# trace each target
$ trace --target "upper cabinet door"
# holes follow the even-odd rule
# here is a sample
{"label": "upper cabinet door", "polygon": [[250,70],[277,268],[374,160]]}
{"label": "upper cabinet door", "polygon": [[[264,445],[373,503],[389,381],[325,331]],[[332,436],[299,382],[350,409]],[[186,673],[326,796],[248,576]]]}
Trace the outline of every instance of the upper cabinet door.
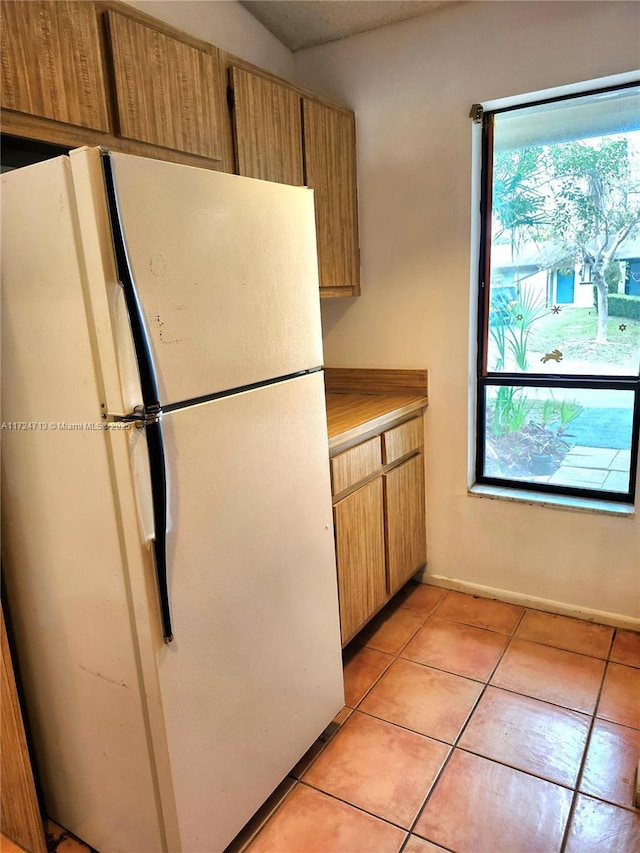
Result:
{"label": "upper cabinet door", "polygon": [[1,39],[2,59],[2,106],[8,109],[108,133],[109,126],[98,24],[93,3],[62,0],[55,2],[3,2]]}
{"label": "upper cabinet door", "polygon": [[206,50],[187,40],[182,40],[109,9],[107,16],[111,40],[113,68],[116,92],[119,136],[217,160],[222,159],[220,118],[223,112],[220,103],[220,72],[217,50],[212,47]]}
{"label": "upper cabinet door", "polygon": [[360,294],[357,207],[355,127],[355,117],[352,112],[333,108],[317,101],[303,98],[304,150],[306,184],[315,190],[318,252],[321,294],[329,296],[348,295],[356,296]]}
{"label": "upper cabinet door", "polygon": [[301,97],[295,90],[234,66],[231,70],[234,106],[233,117],[237,164],[239,175],[300,186],[304,184],[302,146]]}

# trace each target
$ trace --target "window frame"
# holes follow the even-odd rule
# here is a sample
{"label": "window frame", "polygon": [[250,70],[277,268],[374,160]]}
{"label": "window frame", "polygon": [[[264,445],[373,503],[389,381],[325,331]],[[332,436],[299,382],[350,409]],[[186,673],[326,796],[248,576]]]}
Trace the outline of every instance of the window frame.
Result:
{"label": "window frame", "polygon": [[[573,99],[637,86],[639,81],[631,80],[586,90],[581,88],[572,92],[517,101],[483,110],[482,123],[480,186],[480,237],[477,294],[475,444],[475,484],[521,491],[614,503],[635,504],[640,438],[640,375],[633,377],[620,377],[594,374],[576,375],[557,373],[526,373],[492,372],[487,369],[489,330],[493,181],[494,115],[534,106]],[[491,476],[484,475],[486,432],[486,388],[499,386],[569,388],[604,390],[625,390],[634,392],[631,439],[629,491],[625,493]]]}

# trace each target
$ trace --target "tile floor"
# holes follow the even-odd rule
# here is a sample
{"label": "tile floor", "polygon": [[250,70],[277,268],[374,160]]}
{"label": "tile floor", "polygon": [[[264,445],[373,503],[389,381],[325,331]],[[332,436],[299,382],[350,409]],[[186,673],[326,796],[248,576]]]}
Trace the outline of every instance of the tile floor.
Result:
{"label": "tile floor", "polygon": [[345,649],[345,707],[338,717],[339,731],[326,746],[313,749],[294,771],[285,794],[261,828],[240,848],[248,853],[556,853],[640,853],[640,809],[632,808],[635,771],[640,755],[640,634],[412,583]]}
{"label": "tile floor", "polygon": [[[422,585],[410,583],[345,650],[345,707],[336,718],[339,730],[328,744],[317,743],[297,766],[262,813],[227,851],[252,853],[564,853],[640,853],[640,810],[632,806],[636,764],[640,758],[640,634]],[[49,849],[58,853],[86,853],[89,849],[50,824]],[[2,840],[2,852],[14,853]]]}

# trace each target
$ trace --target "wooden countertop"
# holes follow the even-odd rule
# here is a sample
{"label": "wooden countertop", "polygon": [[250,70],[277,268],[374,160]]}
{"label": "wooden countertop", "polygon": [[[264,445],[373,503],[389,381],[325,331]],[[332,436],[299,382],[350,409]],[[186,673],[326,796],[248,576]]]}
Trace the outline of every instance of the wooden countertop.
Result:
{"label": "wooden countertop", "polygon": [[393,395],[387,394],[364,394],[328,393],[326,397],[327,407],[327,420],[330,451],[364,437],[368,434],[382,430],[388,424],[398,419],[420,411],[428,405],[426,396]]}
{"label": "wooden countertop", "polygon": [[327,368],[325,372],[328,434],[330,453],[338,448],[342,449],[384,429],[388,424],[423,410],[428,405],[427,382],[427,372],[423,370],[414,371],[358,369],[349,370]]}

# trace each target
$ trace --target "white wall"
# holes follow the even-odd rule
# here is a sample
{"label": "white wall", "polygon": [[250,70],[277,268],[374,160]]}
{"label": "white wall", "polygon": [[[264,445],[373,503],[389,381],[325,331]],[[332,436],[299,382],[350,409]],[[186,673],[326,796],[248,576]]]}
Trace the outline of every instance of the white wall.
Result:
{"label": "white wall", "polygon": [[131,5],[192,35],[287,79],[294,78],[293,54],[236,0],[125,0]]}
{"label": "white wall", "polygon": [[639,64],[640,14],[635,2],[475,2],[444,8],[434,14],[294,54],[298,80],[352,106],[357,114],[362,297],[323,304],[326,362],[334,366],[429,367],[430,403],[427,416],[429,574],[555,603],[560,610],[592,610],[591,616],[640,617],[640,518],[622,518],[467,496],[468,446],[471,185],[470,104],[632,70]]}

